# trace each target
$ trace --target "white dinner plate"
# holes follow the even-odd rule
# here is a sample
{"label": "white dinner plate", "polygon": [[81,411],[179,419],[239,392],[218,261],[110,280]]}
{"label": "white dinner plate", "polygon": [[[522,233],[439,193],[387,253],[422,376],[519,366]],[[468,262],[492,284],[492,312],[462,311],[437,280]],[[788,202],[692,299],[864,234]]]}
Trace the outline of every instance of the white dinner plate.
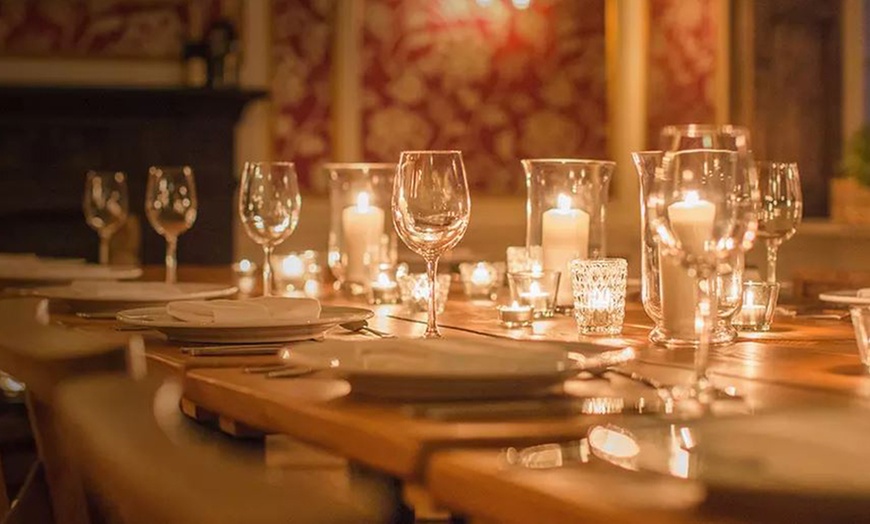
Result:
{"label": "white dinner plate", "polygon": [[340,324],[365,320],[373,316],[373,312],[363,308],[329,306],[323,306],[319,318],[307,321],[289,320],[276,320],[248,321],[235,323],[199,324],[177,320],[166,313],[165,307],[154,307],[125,310],[118,313],[117,319],[127,324],[153,329],[165,334],[169,339],[187,342],[220,343],[258,343],[296,341],[322,338],[326,331]]}
{"label": "white dinner plate", "polygon": [[571,353],[556,343],[476,340],[425,340],[391,339],[367,342],[328,341],[314,346],[302,346],[291,348],[288,353],[289,362],[319,369],[329,369],[349,382],[354,393],[374,397],[397,400],[435,400],[525,397],[538,396],[552,392],[553,388],[581,371],[581,365]]}
{"label": "white dinner plate", "polygon": [[870,305],[870,290],[864,290],[853,289],[849,290],[842,290],[823,293],[819,295],[819,299],[823,301],[847,305]]}
{"label": "white dinner plate", "polygon": [[113,266],[94,264],[78,263],[71,261],[58,261],[37,259],[37,261],[17,264],[5,263],[0,263],[0,282],[6,282],[14,284],[55,283],[71,282],[78,280],[125,280],[139,278],[142,274],[142,269],[138,267],[126,266]]}
{"label": "white dinner plate", "polygon": [[160,305],[179,300],[204,300],[231,296],[239,290],[235,287],[221,284],[191,283],[166,284],[162,282],[98,282],[81,285],[76,284],[33,288],[32,294],[67,304],[73,312],[81,312],[85,313],[118,311],[131,308]]}

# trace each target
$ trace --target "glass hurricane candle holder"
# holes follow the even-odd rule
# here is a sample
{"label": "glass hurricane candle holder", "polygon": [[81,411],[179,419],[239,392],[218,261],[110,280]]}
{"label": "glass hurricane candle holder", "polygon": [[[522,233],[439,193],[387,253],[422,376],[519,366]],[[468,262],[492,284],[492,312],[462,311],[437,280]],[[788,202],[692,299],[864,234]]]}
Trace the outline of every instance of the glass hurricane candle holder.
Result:
{"label": "glass hurricane candle holder", "polygon": [[510,305],[503,305],[498,307],[499,320],[505,327],[512,328],[524,327],[530,325],[534,318],[534,310],[531,306],[525,305],[520,305],[516,300]]}
{"label": "glass hurricane candle holder", "polygon": [[375,305],[398,304],[401,299],[398,280],[400,275],[407,275],[407,264],[402,264],[399,266],[391,266],[382,264],[369,286],[368,295],[368,303]]}
{"label": "glass hurricane candle holder", "polygon": [[[412,313],[428,311],[428,303],[431,291],[431,286],[428,277],[424,272],[420,274],[410,274],[398,276],[398,279],[401,301]],[[439,274],[436,279],[435,290],[436,312],[440,313],[444,311],[449,292],[450,282],[451,278],[449,274]]]}
{"label": "glass hurricane candle holder", "polygon": [[743,283],[743,295],[742,304],[738,313],[732,321],[734,326],[741,331],[769,331],[774,316],[780,288],[779,283],[755,282],[750,282]]}
{"label": "glass hurricane candle holder", "polygon": [[234,274],[234,281],[236,286],[239,290],[239,293],[243,295],[250,295],[255,289],[257,281],[257,265],[253,262],[247,259],[243,259],[231,266]]}
{"label": "glass hurricane candle holder", "polygon": [[589,260],[578,259],[571,262],[571,270],[574,301],[574,314],[580,334],[603,335],[615,335],[621,333],[624,320],[627,271],[627,263],[625,259],[612,258]]}
{"label": "glass hurricane candle holder", "polygon": [[329,177],[330,191],[330,221],[328,265],[337,280],[336,286],[352,295],[364,294],[381,264],[395,265],[397,256],[395,231],[389,218],[392,191],[396,168],[395,164],[349,163],[331,163],[323,166]]}
{"label": "glass hurricane candle holder", "polygon": [[[614,162],[573,159],[528,159],[522,161],[526,176],[527,194],[527,247],[541,246],[543,269],[569,274],[571,261],[578,258],[600,258],[606,255],[605,236],[605,207],[608,197],[608,188],[615,166]],[[557,306],[564,311],[574,306],[570,279],[563,279],[557,294]]]}
{"label": "glass hurricane candle holder", "polygon": [[460,275],[465,295],[471,300],[476,300],[491,301],[496,299],[498,288],[501,284],[498,268],[493,264],[486,262],[479,262],[475,263],[463,263],[459,265]]}
{"label": "glass hurricane candle holder", "polygon": [[521,305],[530,306],[534,312],[534,318],[548,318],[553,316],[555,312],[557,291],[559,287],[561,272],[557,271],[524,271],[526,272],[508,273],[508,278],[511,300]]}
{"label": "glass hurricane candle holder", "polygon": [[543,257],[542,253],[541,246],[512,246],[507,248],[506,252],[507,266],[507,272],[514,273],[525,271],[531,271],[536,265],[540,269],[542,266],[542,261]]}

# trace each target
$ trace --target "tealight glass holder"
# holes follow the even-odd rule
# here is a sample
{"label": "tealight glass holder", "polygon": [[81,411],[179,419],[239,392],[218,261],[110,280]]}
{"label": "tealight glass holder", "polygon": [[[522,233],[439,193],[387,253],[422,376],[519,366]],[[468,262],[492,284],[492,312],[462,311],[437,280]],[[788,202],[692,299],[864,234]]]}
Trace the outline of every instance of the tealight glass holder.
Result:
{"label": "tealight glass holder", "polygon": [[368,287],[368,304],[377,305],[396,304],[400,303],[401,297],[399,289],[399,277],[407,274],[407,264],[401,264],[398,266],[393,266],[382,264]]}
{"label": "tealight glass holder", "polygon": [[571,262],[572,283],[574,299],[574,314],[580,334],[592,335],[616,335],[621,333],[625,314],[625,303],[627,272],[627,260],[618,258],[588,260],[578,259]]}
{"label": "tealight glass holder", "polygon": [[486,262],[479,262],[475,263],[462,263],[459,265],[460,275],[466,297],[473,301],[491,301],[496,299],[498,288],[501,286],[500,273],[497,267],[493,264]]}
{"label": "tealight glass holder", "polygon": [[533,310],[535,319],[552,317],[555,312],[557,291],[559,287],[561,272],[557,271],[523,271],[525,272],[508,273],[508,277],[511,299],[519,305],[530,306]]}
{"label": "tealight glass holder", "polygon": [[534,319],[534,310],[531,306],[525,305],[521,305],[515,301],[510,305],[503,305],[498,307],[499,319],[504,326],[508,328],[517,328],[531,325]]}
{"label": "tealight glass holder", "polygon": [[[428,303],[431,291],[431,286],[428,277],[424,272],[419,274],[412,274],[402,275],[398,277],[398,281],[402,305],[403,303],[411,313],[428,312]],[[449,274],[439,274],[436,279],[435,290],[436,312],[441,314],[444,310],[449,292],[451,278]]]}
{"label": "tealight glass holder", "polygon": [[258,276],[257,270],[258,268],[257,264],[247,259],[244,259],[232,265],[235,286],[238,288],[241,295],[251,295],[256,287]]}
{"label": "tealight glass holder", "polygon": [[506,249],[507,272],[514,273],[533,270],[535,267],[542,268],[542,260],[543,258],[541,246],[511,246]]}
{"label": "tealight glass holder", "polygon": [[[606,256],[605,235],[605,208],[608,198],[610,180],[615,168],[615,162],[577,159],[524,159],[522,163],[526,176],[527,196],[527,247],[541,246],[543,270],[559,271],[566,276],[570,274],[570,262],[575,259],[602,258]],[[557,307],[566,313],[574,306],[571,278],[563,278],[557,293]]]}
{"label": "tealight glass holder", "polygon": [[733,325],[740,331],[768,331],[774,318],[780,287],[779,283],[756,282],[748,281],[743,283],[743,300],[739,311],[732,321]]}
{"label": "tealight glass holder", "polygon": [[329,178],[330,198],[330,228],[328,240],[328,265],[336,279],[336,288],[352,295],[364,295],[381,264],[395,265],[397,260],[397,248],[396,235],[390,216],[392,190],[397,164],[349,163],[330,163],[323,166]]}

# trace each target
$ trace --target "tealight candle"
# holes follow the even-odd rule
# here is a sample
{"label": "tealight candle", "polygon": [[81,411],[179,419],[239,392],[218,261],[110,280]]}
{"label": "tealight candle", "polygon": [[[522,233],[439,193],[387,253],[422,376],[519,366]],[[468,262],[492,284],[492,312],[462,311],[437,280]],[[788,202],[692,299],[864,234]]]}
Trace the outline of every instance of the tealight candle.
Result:
{"label": "tealight candle", "polygon": [[396,304],[399,300],[398,284],[393,275],[392,268],[383,268],[378,271],[376,278],[371,283],[369,287],[369,304]]}
{"label": "tealight candle", "polygon": [[[402,302],[413,312],[424,312],[428,311],[428,305],[432,287],[426,274],[410,274],[399,277],[399,286]],[[435,293],[436,309],[439,313],[443,311],[446,303],[450,285],[450,274],[441,274],[436,277]]]}
{"label": "tealight candle", "polygon": [[557,271],[526,271],[528,272],[508,273],[508,277],[512,299],[522,305],[530,306],[534,311],[534,318],[545,318],[552,317],[555,310],[556,294],[559,284],[561,273]]}
{"label": "tealight candle", "polygon": [[305,264],[302,258],[295,254],[286,255],[281,262],[281,277],[286,280],[291,280],[302,279],[306,272]]}
{"label": "tealight candle", "polygon": [[460,275],[465,293],[470,300],[483,300],[490,301],[495,299],[499,282],[499,272],[495,265],[485,262],[480,262],[476,263],[464,263],[459,265]]}
{"label": "tealight candle", "polygon": [[779,289],[779,283],[753,282],[744,282],[743,303],[739,312],[732,321],[732,325],[742,331],[768,331],[774,315]]}
{"label": "tealight candle", "polygon": [[499,318],[504,325],[509,328],[513,328],[527,326],[531,324],[533,320],[533,316],[534,311],[532,307],[527,305],[521,305],[515,300],[510,306],[505,305],[498,308]]}

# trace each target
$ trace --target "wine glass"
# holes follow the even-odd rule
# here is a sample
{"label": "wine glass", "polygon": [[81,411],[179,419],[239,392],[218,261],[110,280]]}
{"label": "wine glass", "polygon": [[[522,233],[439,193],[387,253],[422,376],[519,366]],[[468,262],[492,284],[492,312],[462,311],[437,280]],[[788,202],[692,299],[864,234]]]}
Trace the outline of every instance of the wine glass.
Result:
{"label": "wine glass", "polygon": [[711,335],[716,318],[717,290],[717,274],[720,264],[726,263],[735,255],[750,249],[754,241],[757,223],[758,192],[754,169],[741,169],[738,152],[726,150],[703,149],[672,152],[665,154],[663,169],[657,172],[650,188],[647,204],[651,230],[663,252],[677,259],[696,280],[698,297],[695,323],[700,335],[695,357],[695,374],[691,390],[688,395],[678,394],[676,398],[688,396],[705,405],[710,402],[712,389],[707,373]]}
{"label": "wine glass", "polygon": [[470,214],[470,199],[462,155],[460,151],[406,151],[401,153],[393,188],[392,201],[393,221],[398,235],[409,248],[424,258],[427,264],[428,281],[433,284],[430,290],[427,328],[422,338],[441,338],[436,323],[436,299],[435,286],[438,260],[443,252],[456,246],[467,231]]}
{"label": "wine glass", "polygon": [[112,235],[119,230],[127,220],[129,207],[126,176],[123,172],[89,171],[86,175],[86,179],[83,200],[83,210],[87,224],[98,233],[100,239],[99,258],[99,264],[109,264],[109,246]]}
{"label": "wine glass", "polygon": [[301,202],[295,165],[287,162],[247,162],[244,167],[241,180],[239,204],[239,214],[246,232],[252,240],[263,247],[264,254],[263,275],[263,296],[270,296],[272,292],[272,278],[271,257],[274,247],[290,237],[297,227],[301,206]]}
{"label": "wine glass", "polygon": [[773,162],[756,162],[756,170],[758,174],[761,203],[758,220],[758,236],[766,240],[767,256],[767,282],[776,283],[776,273],[777,257],[779,246],[794,235],[802,217],[802,198],[799,171],[796,163]]}
{"label": "wine glass", "polygon": [[197,201],[193,171],[189,166],[173,167],[155,167],[150,167],[146,190],[145,205],[146,216],[155,231],[166,239],[166,283],[175,283],[177,279],[177,263],[176,254],[178,237],[193,225],[197,216]]}

